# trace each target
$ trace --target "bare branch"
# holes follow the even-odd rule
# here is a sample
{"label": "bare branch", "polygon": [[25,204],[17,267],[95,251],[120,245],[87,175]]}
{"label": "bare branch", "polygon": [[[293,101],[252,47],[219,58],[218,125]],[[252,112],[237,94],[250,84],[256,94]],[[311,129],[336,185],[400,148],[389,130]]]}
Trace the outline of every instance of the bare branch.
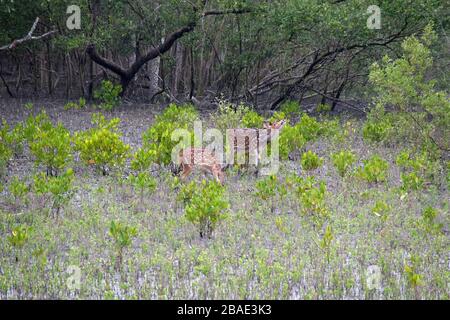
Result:
{"label": "bare branch", "polygon": [[203,12],[203,16],[221,15],[230,14],[239,14],[250,13],[253,11],[250,9],[231,9],[227,10],[211,10]]}
{"label": "bare branch", "polygon": [[25,42],[35,40],[39,40],[47,37],[57,32],[58,31],[54,30],[50,31],[38,36],[33,36],[33,34],[37,26],[40,19],[37,17],[30,30],[26,36],[22,38],[14,40],[11,44],[0,47],[0,50],[9,50],[13,49],[18,45]]}

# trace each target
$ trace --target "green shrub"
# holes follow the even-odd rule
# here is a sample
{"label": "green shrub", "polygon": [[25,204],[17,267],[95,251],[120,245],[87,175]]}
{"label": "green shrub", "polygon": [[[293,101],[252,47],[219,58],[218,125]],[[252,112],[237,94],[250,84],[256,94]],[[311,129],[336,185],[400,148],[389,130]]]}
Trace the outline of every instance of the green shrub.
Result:
{"label": "green shrub", "polygon": [[291,119],[296,116],[300,114],[301,112],[299,103],[296,101],[290,100],[285,102],[281,105],[280,110],[286,117]]}
{"label": "green shrub", "polygon": [[82,97],[80,98],[79,98],[78,102],[69,102],[64,106],[64,110],[68,110],[73,109],[77,110],[85,108],[86,104],[86,99]]}
{"label": "green shrub", "polygon": [[278,183],[275,175],[272,175],[260,180],[256,183],[256,191],[257,189],[256,195],[259,197],[263,200],[267,200],[275,196],[276,195]]}
{"label": "green shrub", "polygon": [[18,252],[18,251],[22,249],[28,241],[29,240],[32,229],[31,227],[24,225],[17,225],[12,229],[10,234],[7,238],[8,241],[15,251],[15,260],[17,263],[19,259]]}
{"label": "green shrub", "polygon": [[326,191],[326,184],[322,181],[318,182],[314,176],[310,176],[305,178],[293,174],[286,177],[286,184],[288,188],[294,191],[302,206],[301,212],[304,214],[312,214],[314,223],[319,226],[321,226],[330,213],[325,203]]}
{"label": "green shrub", "polygon": [[69,132],[61,123],[56,126],[49,126],[44,129],[40,129],[36,130],[33,140],[29,143],[31,153],[34,155],[36,165],[45,165],[47,172],[47,174],[53,176],[53,175],[57,176],[60,170],[66,167],[67,165],[72,159],[71,137]]}
{"label": "green shrub", "polygon": [[319,156],[310,150],[302,154],[301,161],[301,165],[303,170],[314,170],[321,166],[323,163],[323,159],[318,157]]}
{"label": "green shrub", "polygon": [[145,191],[152,193],[155,191],[157,184],[156,179],[147,172],[140,172],[135,175],[131,173],[128,177],[128,181],[135,189],[139,191],[140,201],[141,205],[143,204],[144,196]]}
{"label": "green shrub", "polygon": [[323,132],[324,134],[324,129],[322,125],[316,119],[305,114],[304,114],[296,125],[298,132],[302,134],[306,140],[307,141],[312,141],[319,137]]}
{"label": "green shrub", "polygon": [[[244,128],[245,126],[243,123],[244,116],[248,113],[251,112],[250,108],[242,104],[238,105],[234,105],[225,101],[220,101],[219,106],[217,110],[211,117],[214,124],[215,128],[219,129],[224,135],[227,129],[236,128]],[[249,119],[245,120],[249,122]]]}
{"label": "green shrub", "polygon": [[[326,186],[324,182],[320,182],[318,186],[306,185],[306,184],[298,188],[301,202],[305,209],[309,211],[316,212],[320,212],[323,206],[325,198],[326,192]],[[306,181],[306,183],[310,183],[312,181]]]}
{"label": "green shrub", "polygon": [[74,175],[73,170],[70,168],[65,171],[65,173],[56,177],[47,176],[43,173],[39,173],[34,176],[34,181],[33,188],[36,194],[43,196],[49,196],[52,204],[51,209],[55,211],[55,215],[58,216],[60,211],[70,200],[74,194],[73,183]]}
{"label": "green shrub", "polygon": [[320,182],[318,186],[316,185],[312,186],[307,186],[312,180],[308,181],[305,182],[307,183],[298,189],[300,191],[299,195],[300,201],[302,205],[302,210],[304,214],[308,213],[312,214],[313,221],[316,225],[320,227],[324,223],[325,219],[329,217],[330,213],[325,203],[326,190],[326,186],[324,182]]}
{"label": "green shrub", "polygon": [[430,206],[428,206],[423,210],[422,215],[422,226],[425,230],[426,232],[433,233],[438,233],[442,232],[443,226],[443,224],[441,223],[436,222],[436,219],[439,213],[438,210]]}
{"label": "green shrub", "polygon": [[409,286],[414,290],[415,298],[419,300],[419,294],[418,287],[423,285],[424,284],[423,279],[423,275],[419,274],[418,272],[420,260],[420,258],[414,255],[412,257],[411,255],[410,263],[405,263],[404,267],[404,271]]}
{"label": "green shrub", "polygon": [[409,190],[419,190],[423,188],[426,181],[431,181],[436,170],[437,163],[431,159],[427,152],[416,153],[413,157],[413,152],[410,150],[404,150],[396,157],[396,163],[401,169],[402,188],[406,191]]}
{"label": "green shrub", "polygon": [[264,123],[264,118],[255,111],[251,110],[250,110],[242,116],[242,124],[244,128],[262,128]]}
{"label": "green shrub", "polygon": [[18,252],[18,251],[22,249],[27,242],[28,242],[32,228],[28,226],[24,225],[17,225],[12,229],[10,234],[7,238],[8,241],[15,251],[15,260],[17,263],[19,259]]}
{"label": "green shrub", "polygon": [[274,207],[275,203],[275,199],[278,194],[279,198],[280,196],[279,203],[282,203],[283,198],[286,194],[286,189],[284,185],[280,183],[275,175],[271,175],[259,180],[256,184],[256,195],[260,198],[265,201],[270,201],[271,211],[274,212]]}
{"label": "green shrub", "polygon": [[380,142],[384,141],[388,139],[392,133],[393,128],[390,119],[386,114],[382,105],[378,104],[367,114],[367,119],[363,127],[363,138],[368,141],[373,142]]}
{"label": "green shrub", "polygon": [[[295,126],[285,125],[283,129],[280,133],[279,139],[280,155],[281,159],[286,160],[292,152],[302,149],[307,142],[312,141],[319,137],[321,135],[326,133],[325,127],[314,118],[307,116],[309,115],[303,114],[299,122]],[[282,119],[285,115],[283,115],[274,118],[280,118]]]}
{"label": "green shrub", "polygon": [[341,177],[344,177],[345,175],[351,167],[356,160],[355,154],[350,151],[341,150],[340,152],[331,155],[332,160],[333,164]]}
{"label": "green shrub", "polygon": [[155,158],[154,161],[159,164],[168,165],[171,161],[172,150],[180,142],[176,141],[172,141],[172,133],[177,129],[185,129],[192,133],[193,138],[193,129],[194,123],[198,118],[198,114],[195,108],[191,105],[179,106],[172,104],[167,107],[163,113],[157,116],[155,122],[143,135],[144,148],[153,154]]}
{"label": "green shrub", "polygon": [[94,114],[92,117],[92,122],[96,127],[83,132],[77,132],[75,136],[75,150],[80,152],[80,158],[88,165],[93,165],[105,175],[113,168],[122,166],[129,155],[130,146],[124,143],[121,139],[121,133],[119,132],[118,125],[121,119],[115,118],[107,122],[102,114]]}
{"label": "green shrub", "polygon": [[318,104],[316,108],[316,111],[321,113],[330,112],[332,108],[331,105],[327,104]]}
{"label": "green shrub", "polygon": [[9,127],[5,120],[3,122],[2,127],[0,131],[0,176],[2,176],[7,165],[9,161],[13,155],[13,151],[11,147],[12,142],[11,136],[9,133]]}
{"label": "green shrub", "polygon": [[327,263],[328,262],[329,264],[330,259],[331,247],[334,237],[332,229],[330,225],[328,225],[325,230],[325,232],[319,244],[323,251],[324,250],[326,254]]}
{"label": "green shrub", "polygon": [[377,155],[373,155],[370,159],[364,161],[364,166],[358,170],[358,176],[364,180],[370,183],[376,183],[385,181],[387,173],[388,167],[388,162],[383,159]]}
{"label": "green shrub", "polygon": [[23,225],[18,225],[12,229],[11,234],[7,237],[8,241],[13,247],[17,248],[21,248],[25,245],[28,240],[30,235],[31,227],[30,227]]}
{"label": "green shrub", "polygon": [[183,185],[180,189],[177,196],[177,201],[181,202],[185,207],[191,200],[194,195],[197,191],[197,184],[199,184],[195,181],[192,181],[188,183]]}
{"label": "green shrub", "polygon": [[12,195],[13,195],[16,209],[18,207],[20,202],[26,202],[26,195],[27,195],[29,191],[29,187],[26,182],[26,181],[21,180],[16,176],[15,175],[9,185],[9,190]]}
{"label": "green shrub", "polygon": [[419,190],[423,188],[424,184],[424,180],[420,177],[414,172],[409,172],[411,173],[401,173],[402,187],[402,189],[406,191],[409,190]]}
{"label": "green shrub", "polygon": [[379,217],[380,217],[384,220],[386,220],[388,216],[387,215],[391,210],[392,209],[386,202],[379,200],[378,199],[372,209],[372,213]]}
{"label": "green shrub", "polygon": [[155,150],[148,150],[144,148],[139,148],[133,155],[131,161],[131,168],[136,171],[144,171],[150,168],[151,164],[155,161],[156,155]]}
{"label": "green shrub", "polygon": [[407,37],[402,43],[403,55],[399,58],[393,60],[386,56],[380,64],[374,63],[370,70],[369,79],[377,94],[375,101],[381,107],[388,106],[396,113],[391,118],[394,133],[390,136],[398,141],[407,141],[428,148],[431,144],[443,150],[448,149],[450,132],[450,100],[447,92],[436,90],[436,81],[431,79],[427,76],[433,65],[432,52],[430,48],[436,36],[430,23],[424,30],[420,38],[413,36]]}
{"label": "green shrub", "polygon": [[27,118],[23,127],[23,136],[25,140],[31,143],[37,139],[37,135],[39,131],[47,131],[51,129],[53,125],[48,116],[43,109],[40,113],[35,116],[31,115]]}
{"label": "green shrub", "polygon": [[113,238],[115,247],[116,251],[117,249],[117,254],[115,266],[116,270],[121,270],[123,258],[124,249],[130,246],[132,242],[133,238],[137,237],[137,231],[136,227],[131,227],[115,221],[111,221],[109,229],[109,235]]}
{"label": "green shrub", "polygon": [[185,211],[187,220],[198,226],[199,233],[201,238],[205,237],[210,238],[216,227],[217,223],[227,216],[223,213],[229,206],[228,202],[224,198],[225,188],[215,181],[211,181],[207,182],[203,180],[200,188],[194,191],[190,199],[185,207]]}
{"label": "green shrub", "polygon": [[24,104],[24,108],[27,110],[33,110],[34,106],[33,103],[29,102]]}
{"label": "green shrub", "polygon": [[19,123],[11,130],[7,122],[3,120],[1,125],[0,132],[0,177],[2,174],[4,169],[7,165],[9,161],[13,156],[17,156],[23,152],[24,138],[24,127],[22,123]]}
{"label": "green shrub", "polygon": [[287,160],[291,153],[297,150],[301,150],[307,141],[299,131],[297,127],[293,127],[288,124],[283,127],[283,129],[280,133],[279,138],[279,154],[282,160]]}
{"label": "green shrub", "polygon": [[103,80],[100,89],[94,92],[94,98],[100,100],[101,104],[99,105],[100,109],[107,110],[111,110],[115,107],[120,103],[120,94],[122,91],[121,85],[114,85],[110,80]]}

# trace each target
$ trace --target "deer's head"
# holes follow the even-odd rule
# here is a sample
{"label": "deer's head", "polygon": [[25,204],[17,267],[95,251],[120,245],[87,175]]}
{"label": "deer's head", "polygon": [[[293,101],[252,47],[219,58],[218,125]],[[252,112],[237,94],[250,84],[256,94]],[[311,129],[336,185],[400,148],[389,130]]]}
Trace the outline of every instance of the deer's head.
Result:
{"label": "deer's head", "polygon": [[265,122],[263,126],[264,129],[276,129],[281,130],[284,126],[286,124],[286,120],[283,119],[279,121],[273,123]]}

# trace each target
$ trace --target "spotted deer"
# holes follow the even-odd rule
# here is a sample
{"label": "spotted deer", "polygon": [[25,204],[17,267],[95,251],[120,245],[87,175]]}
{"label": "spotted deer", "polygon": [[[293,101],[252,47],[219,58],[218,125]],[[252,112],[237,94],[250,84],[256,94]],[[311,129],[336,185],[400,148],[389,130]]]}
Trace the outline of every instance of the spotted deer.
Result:
{"label": "spotted deer", "polygon": [[283,128],[286,123],[286,120],[280,120],[280,121],[270,124],[266,122],[263,126],[264,129],[244,128],[231,129],[227,130],[227,148],[229,148],[227,155],[227,165],[234,163],[235,153],[238,158],[238,163],[241,164],[239,158],[243,156],[248,155],[248,164],[251,164],[253,159],[255,165],[257,166],[260,159],[260,153],[267,145],[279,132]]}
{"label": "spotted deer", "polygon": [[181,178],[184,179],[190,174],[195,167],[199,168],[203,171],[211,173],[215,179],[223,185],[224,183],[224,174],[221,165],[221,161],[216,157],[212,151],[205,148],[199,148],[191,147],[180,150],[179,155],[179,161],[182,170],[181,174]]}

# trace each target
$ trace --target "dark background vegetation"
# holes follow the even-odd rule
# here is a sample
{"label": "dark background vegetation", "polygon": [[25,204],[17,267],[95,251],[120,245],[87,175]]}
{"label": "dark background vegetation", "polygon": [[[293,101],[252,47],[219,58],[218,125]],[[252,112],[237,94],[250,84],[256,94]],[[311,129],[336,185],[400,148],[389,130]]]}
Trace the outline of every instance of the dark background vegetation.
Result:
{"label": "dark background vegetation", "polygon": [[[146,102],[192,101],[198,104],[208,104],[220,95],[231,101],[245,101],[259,108],[276,108],[287,99],[298,99],[300,103],[312,97],[334,105],[344,99],[348,108],[359,107],[355,101],[363,102],[370,89],[366,87],[369,65],[388,53],[393,56],[399,54],[399,45],[406,36],[421,32],[426,24],[433,22],[440,41],[436,42],[433,49],[436,57],[435,72],[441,86],[448,85],[448,4],[439,0],[396,1],[320,0],[251,1],[197,0],[188,1],[172,0],[155,1],[135,0],[104,1],[100,0],[78,1],[51,0],[23,1],[2,0],[0,10],[0,44],[8,45],[25,36],[30,30],[37,16],[40,20],[33,35],[37,36],[54,31],[51,35],[32,41],[28,41],[0,51],[1,96],[21,97],[54,96],[70,99],[82,96],[90,99],[103,79],[110,79],[123,85],[123,96],[129,99],[139,99]],[[81,7],[81,30],[70,30],[66,27],[67,7],[75,3]],[[368,17],[367,8],[374,3],[381,8],[381,30],[371,30],[365,25]]]}

